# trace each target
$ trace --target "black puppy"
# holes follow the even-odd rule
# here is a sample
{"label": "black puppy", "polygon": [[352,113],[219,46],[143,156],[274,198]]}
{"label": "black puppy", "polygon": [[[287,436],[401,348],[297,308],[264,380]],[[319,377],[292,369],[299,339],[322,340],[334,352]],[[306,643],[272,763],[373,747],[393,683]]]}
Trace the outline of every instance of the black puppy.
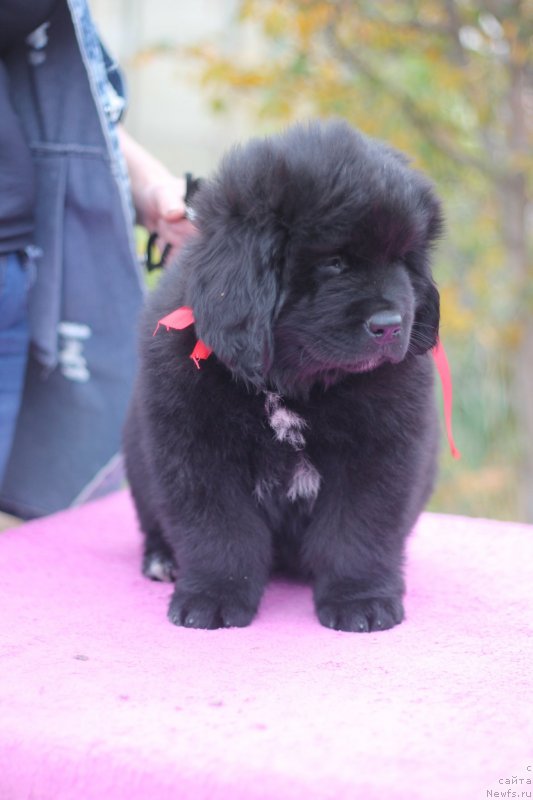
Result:
{"label": "black puppy", "polygon": [[[234,149],[194,199],[198,232],[151,296],[142,325],[141,366],[125,432],[127,470],[145,540],[144,573],[151,578],[176,581],[168,615],[175,624],[201,628],[248,625],[253,619],[271,571],[279,568],[311,579],[318,618],[327,627],[350,631],[387,629],[402,621],[404,542],[430,494],[434,480],[438,435],[433,393],[433,365],[428,352],[437,342],[440,300],[430,273],[431,246],[441,231],[441,209],[428,180],[410,168],[400,153],[353,130],[342,121],[296,126],[283,134]],[[180,330],[154,330],[161,318],[183,305],[193,309],[195,324]],[[197,367],[189,357],[199,339],[214,352]]]}

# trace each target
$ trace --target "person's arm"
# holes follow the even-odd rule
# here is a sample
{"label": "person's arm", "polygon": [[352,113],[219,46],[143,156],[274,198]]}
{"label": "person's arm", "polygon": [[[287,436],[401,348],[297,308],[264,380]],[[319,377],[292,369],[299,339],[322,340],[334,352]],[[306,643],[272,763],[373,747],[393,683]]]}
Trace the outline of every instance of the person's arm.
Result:
{"label": "person's arm", "polygon": [[175,176],[157,159],[146,150],[127,133],[120,123],[117,127],[120,145],[128,168],[134,205],[138,222],[152,232],[157,232],[161,244],[168,244],[179,248],[193,231],[193,226],[185,217],[185,198],[186,184],[185,179]]}

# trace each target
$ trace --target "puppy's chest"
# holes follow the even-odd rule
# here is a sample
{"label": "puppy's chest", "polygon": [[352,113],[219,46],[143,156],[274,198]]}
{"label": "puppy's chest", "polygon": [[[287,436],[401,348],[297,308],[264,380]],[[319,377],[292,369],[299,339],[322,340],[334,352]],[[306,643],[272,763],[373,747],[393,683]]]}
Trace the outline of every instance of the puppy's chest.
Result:
{"label": "puppy's chest", "polygon": [[322,479],[308,452],[306,437],[308,433],[308,424],[305,418],[288,407],[279,395],[271,392],[266,392],[264,402],[265,421],[271,439],[266,456],[263,461],[259,456],[254,491],[254,495],[259,503],[263,503],[274,498],[286,498],[291,504],[301,499],[312,505],[318,494]]}

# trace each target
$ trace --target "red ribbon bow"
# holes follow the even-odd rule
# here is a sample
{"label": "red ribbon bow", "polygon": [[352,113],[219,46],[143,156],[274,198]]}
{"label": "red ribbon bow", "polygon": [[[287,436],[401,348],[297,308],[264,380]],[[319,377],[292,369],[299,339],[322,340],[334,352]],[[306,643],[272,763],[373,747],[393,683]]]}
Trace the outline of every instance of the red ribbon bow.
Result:
{"label": "red ribbon bow", "polygon": [[[452,428],[453,387],[449,363],[442,343],[439,339],[436,346],[431,351],[441,381],[443,396],[445,422],[448,441],[453,458],[458,459],[462,456],[455,445]],[[192,308],[184,306],[175,310],[158,321],[154,336],[161,325],[169,329],[181,330],[192,325],[195,321]],[[190,355],[196,367],[200,369],[200,361],[208,358],[212,354],[212,349],[199,339]]]}

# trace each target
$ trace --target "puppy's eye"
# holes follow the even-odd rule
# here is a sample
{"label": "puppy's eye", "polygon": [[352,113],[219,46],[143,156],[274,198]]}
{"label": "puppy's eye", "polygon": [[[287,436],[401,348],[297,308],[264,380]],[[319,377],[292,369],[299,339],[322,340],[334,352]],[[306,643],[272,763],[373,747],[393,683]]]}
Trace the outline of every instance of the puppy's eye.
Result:
{"label": "puppy's eye", "polygon": [[337,256],[333,256],[325,259],[319,263],[318,268],[319,272],[324,276],[333,277],[338,275],[345,271],[346,266],[341,257]]}

